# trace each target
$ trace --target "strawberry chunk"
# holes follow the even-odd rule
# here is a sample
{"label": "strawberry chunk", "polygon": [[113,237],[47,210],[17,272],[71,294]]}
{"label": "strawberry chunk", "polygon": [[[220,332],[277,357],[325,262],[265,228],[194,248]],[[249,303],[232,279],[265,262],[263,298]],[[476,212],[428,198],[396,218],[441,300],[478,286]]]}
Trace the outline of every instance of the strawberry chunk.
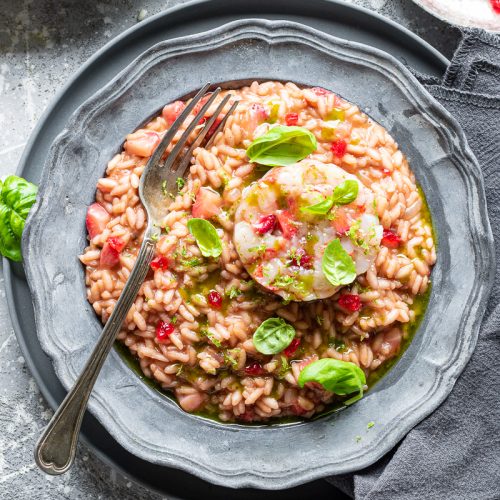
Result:
{"label": "strawberry chunk", "polygon": [[174,325],[172,323],[168,323],[161,320],[159,320],[156,327],[156,339],[161,342],[163,342],[167,340],[174,331],[175,329]]}
{"label": "strawberry chunk", "polygon": [[124,145],[125,151],[130,154],[142,157],[150,157],[160,142],[160,137],[156,132],[152,131],[144,131],[139,135],[134,134],[134,137],[128,138]]}
{"label": "strawberry chunk", "polygon": [[353,294],[342,294],[338,300],[338,304],[344,309],[350,312],[354,312],[358,311],[362,308],[362,304],[359,295]]}
{"label": "strawberry chunk", "polygon": [[244,371],[246,375],[255,376],[261,375],[264,374],[264,370],[261,364],[257,362],[252,362],[252,363],[246,366]]}
{"label": "strawberry chunk", "polygon": [[256,233],[261,234],[265,234],[273,231],[275,228],[277,222],[277,218],[275,214],[270,214],[265,216],[261,216],[257,222],[252,225]]}
{"label": "strawberry chunk", "polygon": [[167,270],[169,266],[169,262],[167,258],[167,257],[160,255],[153,259],[150,265],[151,268],[155,271],[159,269],[163,270]]}
{"label": "strawberry chunk", "polygon": [[297,402],[290,407],[290,411],[295,415],[297,416],[301,416],[307,413],[307,410],[303,409]]}
{"label": "strawberry chunk", "polygon": [[287,126],[296,126],[298,122],[298,119],[299,117],[297,113],[289,113],[285,115],[285,121]]}
{"label": "strawberry chunk", "polygon": [[88,207],[86,218],[86,226],[91,240],[92,239],[103,232],[107,225],[110,220],[110,216],[104,207],[98,203],[94,203]]}
{"label": "strawberry chunk", "polygon": [[500,14],[500,0],[490,0],[490,3],[492,7],[495,12],[495,13]]}
{"label": "strawberry chunk", "polygon": [[103,247],[100,257],[100,267],[105,268],[112,268],[118,264],[120,260],[120,254],[125,246],[125,242],[121,238],[117,237],[110,237],[106,242]]}
{"label": "strawberry chunk", "polygon": [[121,252],[125,246],[125,242],[119,237],[111,237],[109,238],[108,238],[107,242],[111,248],[119,252]]}
{"label": "strawberry chunk", "polygon": [[343,236],[349,231],[350,227],[350,221],[346,212],[342,208],[338,208],[335,213],[335,216],[332,222],[332,224],[337,233],[338,236]]}
{"label": "strawberry chunk", "polygon": [[297,228],[293,219],[290,213],[286,210],[278,211],[277,216],[278,220],[278,224],[285,238],[288,239],[292,238],[297,232]]}
{"label": "strawberry chunk", "polygon": [[346,141],[342,139],[338,139],[338,140],[332,142],[331,146],[331,150],[334,155],[335,156],[339,158],[343,157],[345,155],[347,147],[347,143]]}
{"label": "strawberry chunk", "polygon": [[214,290],[211,290],[208,294],[207,299],[208,303],[214,308],[216,309],[220,309],[222,307],[223,299],[221,295],[218,291]]}
{"label": "strawberry chunk", "polygon": [[381,242],[381,244],[389,248],[393,249],[398,248],[401,244],[401,239],[397,234],[390,230],[384,230],[383,232],[383,236]]}
{"label": "strawberry chunk", "polygon": [[202,108],[210,98],[212,94],[210,93],[201,98],[197,104],[195,106],[192,113],[196,115]]}
{"label": "strawberry chunk", "polygon": [[307,254],[305,250],[301,248],[298,248],[291,257],[290,263],[291,265],[301,267],[305,269],[310,269],[312,266],[312,260],[313,260],[311,255]]}
{"label": "strawberry chunk", "polygon": [[300,345],[301,341],[300,338],[294,338],[287,348],[285,349],[284,349],[283,353],[288,357],[292,357],[295,353]]}
{"label": "strawberry chunk", "polygon": [[163,108],[162,115],[165,120],[169,126],[175,121],[182,112],[186,106],[184,102],[180,101],[175,101],[175,102],[168,104]]}
{"label": "strawberry chunk", "polygon": [[222,202],[222,198],[217,192],[205,187],[201,187],[198,192],[192,208],[192,217],[199,218],[209,219],[219,213]]}
{"label": "strawberry chunk", "polygon": [[214,122],[207,133],[206,137],[208,141],[209,138],[210,139],[217,129],[221,123],[222,122],[222,118],[218,117]]}

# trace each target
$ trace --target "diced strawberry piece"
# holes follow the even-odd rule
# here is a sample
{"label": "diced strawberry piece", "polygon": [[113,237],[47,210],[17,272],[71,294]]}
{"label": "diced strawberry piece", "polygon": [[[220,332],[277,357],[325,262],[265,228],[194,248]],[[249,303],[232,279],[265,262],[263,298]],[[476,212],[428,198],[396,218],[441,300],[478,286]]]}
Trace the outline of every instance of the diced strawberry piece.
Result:
{"label": "diced strawberry piece", "polygon": [[125,242],[121,238],[115,237],[110,237],[105,243],[101,252],[100,259],[100,267],[105,268],[111,268],[115,266],[119,263],[120,257],[121,252],[125,246]]}
{"label": "diced strawberry piece", "polygon": [[299,117],[297,113],[289,113],[285,115],[285,121],[287,126],[296,126],[298,122],[298,119]]}
{"label": "diced strawberry piece", "polygon": [[295,353],[300,345],[301,341],[300,338],[294,338],[287,348],[285,349],[284,349],[283,353],[288,357],[292,357]]}
{"label": "diced strawberry piece", "polygon": [[107,225],[110,220],[110,215],[102,205],[94,203],[88,207],[86,218],[86,225],[90,238],[92,239],[103,232]]}
{"label": "diced strawberry piece", "polygon": [[297,232],[297,228],[291,215],[287,210],[282,210],[277,213],[278,223],[282,232],[284,237],[288,239],[292,238]]}
{"label": "diced strawberry piece", "polygon": [[353,294],[342,294],[338,300],[338,304],[344,309],[350,312],[354,312],[358,311],[362,308],[362,304],[359,295]]}
{"label": "diced strawberry piece", "polygon": [[175,102],[168,104],[163,108],[162,115],[165,120],[169,126],[174,122],[186,107],[185,103],[181,101],[175,101]]}
{"label": "diced strawberry piece", "polygon": [[156,339],[159,341],[164,341],[168,340],[169,336],[174,332],[175,328],[173,324],[172,323],[168,323],[161,320],[159,320],[156,327]]}
{"label": "diced strawberry piece", "polygon": [[256,268],[254,272],[254,276],[257,278],[263,278],[263,269],[262,264],[259,264]]}
{"label": "diced strawberry piece", "polygon": [[142,157],[150,157],[160,142],[160,137],[156,132],[152,131],[143,131],[141,135],[139,136],[128,139],[127,140],[124,145],[125,151],[130,154],[135,155]]}
{"label": "diced strawberry piece", "polygon": [[389,169],[385,168],[382,171],[384,175],[385,176],[389,176],[391,175],[391,171]]}
{"label": "diced strawberry piece", "polygon": [[394,249],[399,247],[401,243],[402,242],[400,237],[392,231],[390,230],[385,230],[384,228],[381,244],[389,248],[390,248]]}
{"label": "diced strawberry piece", "polygon": [[210,93],[201,98],[200,100],[195,106],[193,110],[193,114],[197,114],[210,98],[212,94]]}
{"label": "diced strawberry piece", "polygon": [[500,0],[490,0],[491,5],[494,11],[498,14],[500,14]]}
{"label": "diced strawberry piece", "polygon": [[320,96],[324,96],[332,93],[332,92],[328,90],[321,87],[314,87],[310,89],[317,95]]}
{"label": "diced strawberry piece", "polygon": [[150,265],[151,268],[155,271],[159,269],[163,270],[167,270],[169,266],[169,261],[167,257],[160,255],[153,259]]}
{"label": "diced strawberry piece", "polygon": [[211,290],[208,294],[207,298],[208,302],[212,307],[216,309],[220,309],[222,307],[223,299],[220,293],[215,290]]}
{"label": "diced strawberry piece", "polygon": [[277,222],[277,218],[275,214],[270,214],[265,216],[261,216],[257,222],[252,225],[256,233],[261,234],[265,234],[274,230]]}
{"label": "diced strawberry piece", "polygon": [[109,243],[105,243],[101,252],[100,259],[100,268],[112,268],[119,263],[120,253],[111,247]]}
{"label": "diced strawberry piece", "polygon": [[332,224],[338,235],[339,236],[343,236],[349,231],[350,227],[350,221],[347,214],[343,209],[340,208],[336,210],[334,220],[333,218]]}
{"label": "diced strawberry piece", "polygon": [[301,416],[308,412],[304,409],[297,403],[295,404],[293,404],[290,408],[291,411],[294,415]]}
{"label": "diced strawberry piece", "polygon": [[301,267],[305,269],[310,269],[312,266],[312,260],[313,260],[311,255],[307,254],[305,250],[299,247],[295,252],[290,262],[291,265]]}
{"label": "diced strawberry piece", "polygon": [[219,126],[223,119],[218,117],[214,122],[207,133],[206,137],[208,141],[211,137]]}
{"label": "diced strawberry piece", "polygon": [[246,366],[245,369],[245,374],[252,376],[256,376],[264,374],[264,370],[261,364],[257,362],[252,362],[252,363]]}
{"label": "diced strawberry piece", "polygon": [[334,155],[335,156],[340,158],[344,156],[346,152],[347,147],[347,143],[346,141],[342,139],[338,139],[338,140],[332,142],[330,149]]}
{"label": "diced strawberry piece", "polygon": [[125,243],[121,238],[117,237],[111,237],[109,238],[108,238],[107,242],[112,249],[118,251],[116,252],[121,252],[125,246]]}
{"label": "diced strawberry piece", "polygon": [[222,204],[222,198],[217,192],[209,188],[201,187],[198,192],[192,208],[192,216],[196,218],[201,218],[208,219],[216,215],[220,212],[220,208]]}

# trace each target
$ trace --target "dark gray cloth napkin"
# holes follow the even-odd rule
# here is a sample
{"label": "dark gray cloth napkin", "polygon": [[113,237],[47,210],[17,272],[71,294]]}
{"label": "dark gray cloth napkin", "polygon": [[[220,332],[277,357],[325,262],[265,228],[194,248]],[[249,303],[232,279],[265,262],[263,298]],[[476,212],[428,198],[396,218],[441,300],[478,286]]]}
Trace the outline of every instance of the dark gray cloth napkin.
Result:
{"label": "dark gray cloth napkin", "polygon": [[495,240],[497,261],[494,286],[482,324],[476,350],[450,395],[438,409],[413,429],[393,450],[374,465],[353,475],[335,476],[327,480],[354,498],[364,500],[446,499],[487,500],[500,499],[500,248],[500,37],[478,30],[463,30],[463,38],[442,80],[424,75],[416,75],[429,92],[459,121],[480,164],[484,175],[489,216]]}

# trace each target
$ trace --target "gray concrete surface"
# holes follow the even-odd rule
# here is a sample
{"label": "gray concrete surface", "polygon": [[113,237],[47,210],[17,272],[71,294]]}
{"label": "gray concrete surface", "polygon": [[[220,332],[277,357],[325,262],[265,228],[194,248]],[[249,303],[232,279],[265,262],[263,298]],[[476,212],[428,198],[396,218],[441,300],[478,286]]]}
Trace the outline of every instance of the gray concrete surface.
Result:
{"label": "gray concrete surface", "polygon": [[[119,0],[102,2],[69,0],[0,0],[0,138],[0,175],[14,172],[30,133],[44,109],[57,91],[77,68],[99,48],[121,32],[136,23],[139,13],[149,16],[174,5],[185,3],[185,0]],[[47,476],[37,470],[33,458],[33,448],[40,431],[50,419],[52,412],[41,396],[25,364],[13,332],[6,305],[3,277],[0,272],[0,499],[155,499],[161,498],[107,467],[81,446],[74,467],[62,477]],[[436,20],[407,0],[350,0],[354,3],[370,8],[391,18],[417,33],[449,57],[457,46],[458,36],[456,30]]]}

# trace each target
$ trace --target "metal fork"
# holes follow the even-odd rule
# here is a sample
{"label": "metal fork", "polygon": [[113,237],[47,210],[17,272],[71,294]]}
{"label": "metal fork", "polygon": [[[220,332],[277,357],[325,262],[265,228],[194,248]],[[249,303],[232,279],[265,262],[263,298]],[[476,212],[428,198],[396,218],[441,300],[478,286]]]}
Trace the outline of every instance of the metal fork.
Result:
{"label": "metal fork", "polygon": [[[134,266],[111,315],[105,325],[99,339],[82,372],[45,429],[35,448],[35,460],[40,469],[49,474],[58,475],[67,471],[74,461],[80,428],[89,397],[101,368],[134,301],[145,278],[155,253],[155,245],[161,231],[160,222],[165,213],[165,199],[162,189],[163,185],[169,188],[174,185],[176,177],[183,177],[189,165],[193,149],[202,144],[213,125],[215,129],[205,146],[209,146],[218,131],[222,130],[230,114],[234,112],[238,102],[234,102],[219,124],[215,123],[232,95],[227,95],[217,107],[213,115],[205,122],[188,149],[184,152],[189,138],[222,89],[218,88],[210,94],[206,94],[211,84],[206,83],[186,107],[168,130],[149,160],[142,174],[139,189],[139,196],[147,212],[148,222],[141,247]],[[162,164],[162,158],[172,140],[182,125],[201,101],[203,97],[209,97],[193,118]]]}

